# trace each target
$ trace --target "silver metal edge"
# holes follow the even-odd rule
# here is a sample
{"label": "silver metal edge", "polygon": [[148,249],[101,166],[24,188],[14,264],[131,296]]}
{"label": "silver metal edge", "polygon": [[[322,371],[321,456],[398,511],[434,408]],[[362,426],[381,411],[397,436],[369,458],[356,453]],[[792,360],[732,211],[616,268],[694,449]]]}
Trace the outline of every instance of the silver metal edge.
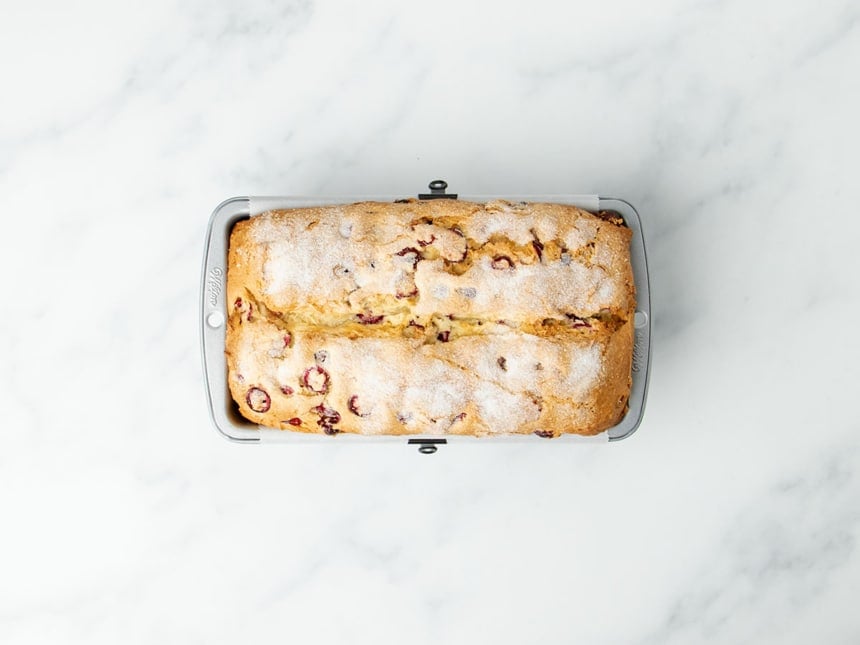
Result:
{"label": "silver metal edge", "polygon": [[[200,293],[200,337],[206,393],[210,417],[216,429],[226,439],[240,443],[259,443],[261,439],[256,425],[243,426],[231,420],[229,407],[231,399],[227,387],[226,365],[224,359],[224,352],[226,329],[226,272],[228,237],[233,224],[237,221],[249,216],[249,199],[245,197],[234,197],[224,201],[216,207],[210,218],[205,244]],[[211,314],[219,314],[223,316],[221,325],[213,328],[207,321]],[[213,392],[221,392],[213,397]],[[216,408],[215,401],[219,403]]]}
{"label": "silver metal edge", "polygon": [[617,424],[606,431],[610,442],[622,440],[632,435],[641,424],[644,414],[650,370],[651,346],[651,313],[650,286],[647,263],[646,247],[642,230],[641,218],[633,205],[621,198],[600,198],[600,210],[611,210],[619,213],[633,233],[631,241],[631,262],[636,290],[636,311],[644,313],[646,317],[645,324],[638,328],[634,328],[634,349],[631,393],[628,402],[628,410],[625,417]]}

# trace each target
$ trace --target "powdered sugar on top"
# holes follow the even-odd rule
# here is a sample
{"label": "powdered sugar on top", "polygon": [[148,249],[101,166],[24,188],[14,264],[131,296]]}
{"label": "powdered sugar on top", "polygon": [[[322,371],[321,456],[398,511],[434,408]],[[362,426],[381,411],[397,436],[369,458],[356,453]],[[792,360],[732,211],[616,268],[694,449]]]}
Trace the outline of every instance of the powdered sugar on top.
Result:
{"label": "powdered sugar on top", "polygon": [[253,229],[254,240],[265,247],[262,275],[265,294],[304,293],[318,298],[333,299],[341,297],[348,285],[342,280],[336,280],[333,272],[336,265],[350,265],[351,255],[347,240],[340,234],[340,226],[334,217],[319,218],[308,214],[297,216],[292,226],[286,226],[270,212],[257,217]]}
{"label": "powdered sugar on top", "polygon": [[468,235],[480,243],[484,243],[494,236],[504,236],[519,244],[528,244],[533,238],[528,221],[523,216],[514,214],[507,210],[493,211],[481,210],[473,216],[466,227]]}
{"label": "powdered sugar on top", "polygon": [[597,382],[602,371],[603,363],[601,347],[596,343],[592,343],[588,348],[580,348],[576,351],[570,353],[564,384],[575,400],[580,400],[584,398]]}
{"label": "powdered sugar on top", "polygon": [[449,365],[437,360],[421,361],[421,369],[412,371],[407,388],[404,393],[402,406],[403,410],[424,415],[431,420],[442,418],[449,419],[465,410],[467,402],[468,384],[463,374]]}
{"label": "powdered sugar on top", "polygon": [[[258,263],[263,291],[275,307],[304,308],[312,302],[329,309],[359,310],[382,298],[394,305],[407,296],[417,315],[457,313],[474,316],[552,316],[564,311],[585,315],[607,308],[623,306],[627,291],[625,271],[607,273],[604,268],[616,252],[599,241],[590,253],[602,262],[592,263],[574,252],[596,239],[599,222],[584,217],[571,219],[571,213],[546,204],[536,217],[532,206],[492,202],[452,228],[423,223],[408,227],[403,216],[387,212],[378,205],[368,205],[368,215],[362,218],[361,205],[266,213],[253,219],[252,239],[262,250],[252,262]],[[494,268],[494,254],[472,249],[462,272],[450,269],[462,259],[467,238],[481,245],[492,239],[504,239],[529,249],[538,239],[567,245],[563,256],[526,263],[511,259],[511,269]]]}
{"label": "powdered sugar on top", "polygon": [[[512,203],[498,200],[487,203],[485,207],[472,215],[463,225],[463,230],[467,236],[482,244],[496,236],[507,238],[521,245],[529,244],[534,239],[549,240],[559,238],[562,231],[571,229],[571,224],[580,221],[575,214],[565,207],[544,204],[540,206],[540,213],[536,216],[535,205],[527,203]],[[578,249],[579,244],[567,246]]]}
{"label": "powdered sugar on top", "polygon": [[[591,316],[606,307],[618,307],[627,292],[624,276],[609,272],[601,260],[612,261],[622,239],[608,235],[614,246],[605,244],[600,222],[586,216],[570,226],[571,211],[549,207],[536,217],[530,206],[497,202],[475,210],[455,221],[445,209],[430,218],[372,203],[264,214],[254,218],[250,233],[252,247],[242,249],[244,287],[264,305],[253,320],[243,318],[233,366],[251,385],[264,385],[272,398],[272,415],[287,419],[300,414],[306,423],[316,424],[314,409],[321,403],[340,413],[345,429],[367,433],[404,432],[515,432],[542,426],[548,413],[540,407],[544,398],[555,406],[588,409],[603,372],[605,335],[591,343],[586,329],[556,334],[547,326],[548,338],[517,332],[518,322],[532,324],[546,317],[565,320],[564,313]],[[325,349],[325,369],[331,381],[315,372],[302,379]],[[494,267],[494,257],[511,254],[510,262]],[[283,345],[284,328],[292,333],[292,345]],[[381,317],[368,324],[360,315]]]}
{"label": "powdered sugar on top", "polygon": [[536,420],[539,415],[537,407],[531,399],[522,393],[513,393],[503,389],[494,383],[480,380],[472,393],[478,413],[489,431],[493,433],[508,433],[515,432],[527,422]]}
{"label": "powdered sugar on top", "polygon": [[360,422],[367,433],[377,433],[384,432],[392,422],[391,408],[399,407],[404,385],[407,375],[401,373],[400,352],[393,348],[390,341],[384,339],[366,338],[353,341],[339,337],[333,344],[335,357],[332,363],[333,376],[333,394],[335,400],[348,401],[350,397],[357,395],[362,411],[368,414]]}
{"label": "powdered sugar on top", "polygon": [[[420,293],[428,295],[415,305],[416,314],[428,315],[438,312],[458,312],[464,315],[498,317],[505,316],[519,318],[525,316],[532,318],[550,316],[565,312],[595,313],[601,309],[614,306],[619,293],[618,278],[608,276],[601,267],[589,266],[573,259],[566,265],[560,260],[545,264],[519,265],[511,270],[493,269],[491,257],[484,256],[477,259],[468,271],[458,277],[445,271],[442,261],[420,262],[417,268],[415,281]],[[460,287],[469,287],[472,297],[466,299],[459,290]]]}

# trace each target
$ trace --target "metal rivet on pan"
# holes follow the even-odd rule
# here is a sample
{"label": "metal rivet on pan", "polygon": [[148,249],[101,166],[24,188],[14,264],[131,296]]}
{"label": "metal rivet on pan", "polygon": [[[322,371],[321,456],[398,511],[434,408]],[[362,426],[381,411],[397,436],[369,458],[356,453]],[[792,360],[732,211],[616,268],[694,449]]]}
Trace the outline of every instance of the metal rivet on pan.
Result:
{"label": "metal rivet on pan", "polygon": [[218,328],[222,326],[224,322],[224,315],[220,312],[213,312],[208,315],[206,320],[208,325],[212,328]]}
{"label": "metal rivet on pan", "polygon": [[420,453],[425,454],[434,454],[437,450],[437,446],[432,444],[422,444],[418,449]]}
{"label": "metal rivet on pan", "polygon": [[648,317],[646,313],[642,311],[636,311],[634,318],[634,327],[638,329],[644,327],[648,321]]}

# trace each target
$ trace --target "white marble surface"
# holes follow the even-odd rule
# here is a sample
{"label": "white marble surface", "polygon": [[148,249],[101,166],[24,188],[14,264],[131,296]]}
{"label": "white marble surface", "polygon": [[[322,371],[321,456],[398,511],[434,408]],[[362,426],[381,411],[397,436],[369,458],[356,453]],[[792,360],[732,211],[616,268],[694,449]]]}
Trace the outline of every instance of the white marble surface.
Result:
{"label": "white marble surface", "polygon": [[[3,212],[0,416],[0,643],[26,643],[829,643],[860,643],[860,422],[858,418],[858,150],[860,146],[860,9],[851,1],[496,2],[221,2],[167,0],[144,3],[5,3],[0,14],[0,203]],[[649,244],[655,317],[652,381],[645,421],[634,438],[612,446],[450,446],[429,458],[403,446],[238,447],[219,438],[209,424],[203,392],[197,326],[200,267],[207,216],[221,199],[238,194],[414,193],[439,175],[461,192],[592,192],[626,197],[640,208]]]}

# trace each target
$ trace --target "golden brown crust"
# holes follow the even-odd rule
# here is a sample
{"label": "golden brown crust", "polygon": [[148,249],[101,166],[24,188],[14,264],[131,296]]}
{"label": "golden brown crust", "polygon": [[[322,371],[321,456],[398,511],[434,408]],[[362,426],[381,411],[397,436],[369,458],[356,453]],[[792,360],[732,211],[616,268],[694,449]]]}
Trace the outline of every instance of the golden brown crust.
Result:
{"label": "golden brown crust", "polygon": [[432,434],[563,433],[596,434],[617,423],[625,411],[630,386],[635,298],[629,252],[630,230],[616,222],[566,205],[493,202],[482,204],[448,200],[402,203],[368,203],[270,212],[236,224],[230,238],[226,295],[230,304],[226,349],[231,393],[244,417],[270,427],[309,432],[377,434]]}

